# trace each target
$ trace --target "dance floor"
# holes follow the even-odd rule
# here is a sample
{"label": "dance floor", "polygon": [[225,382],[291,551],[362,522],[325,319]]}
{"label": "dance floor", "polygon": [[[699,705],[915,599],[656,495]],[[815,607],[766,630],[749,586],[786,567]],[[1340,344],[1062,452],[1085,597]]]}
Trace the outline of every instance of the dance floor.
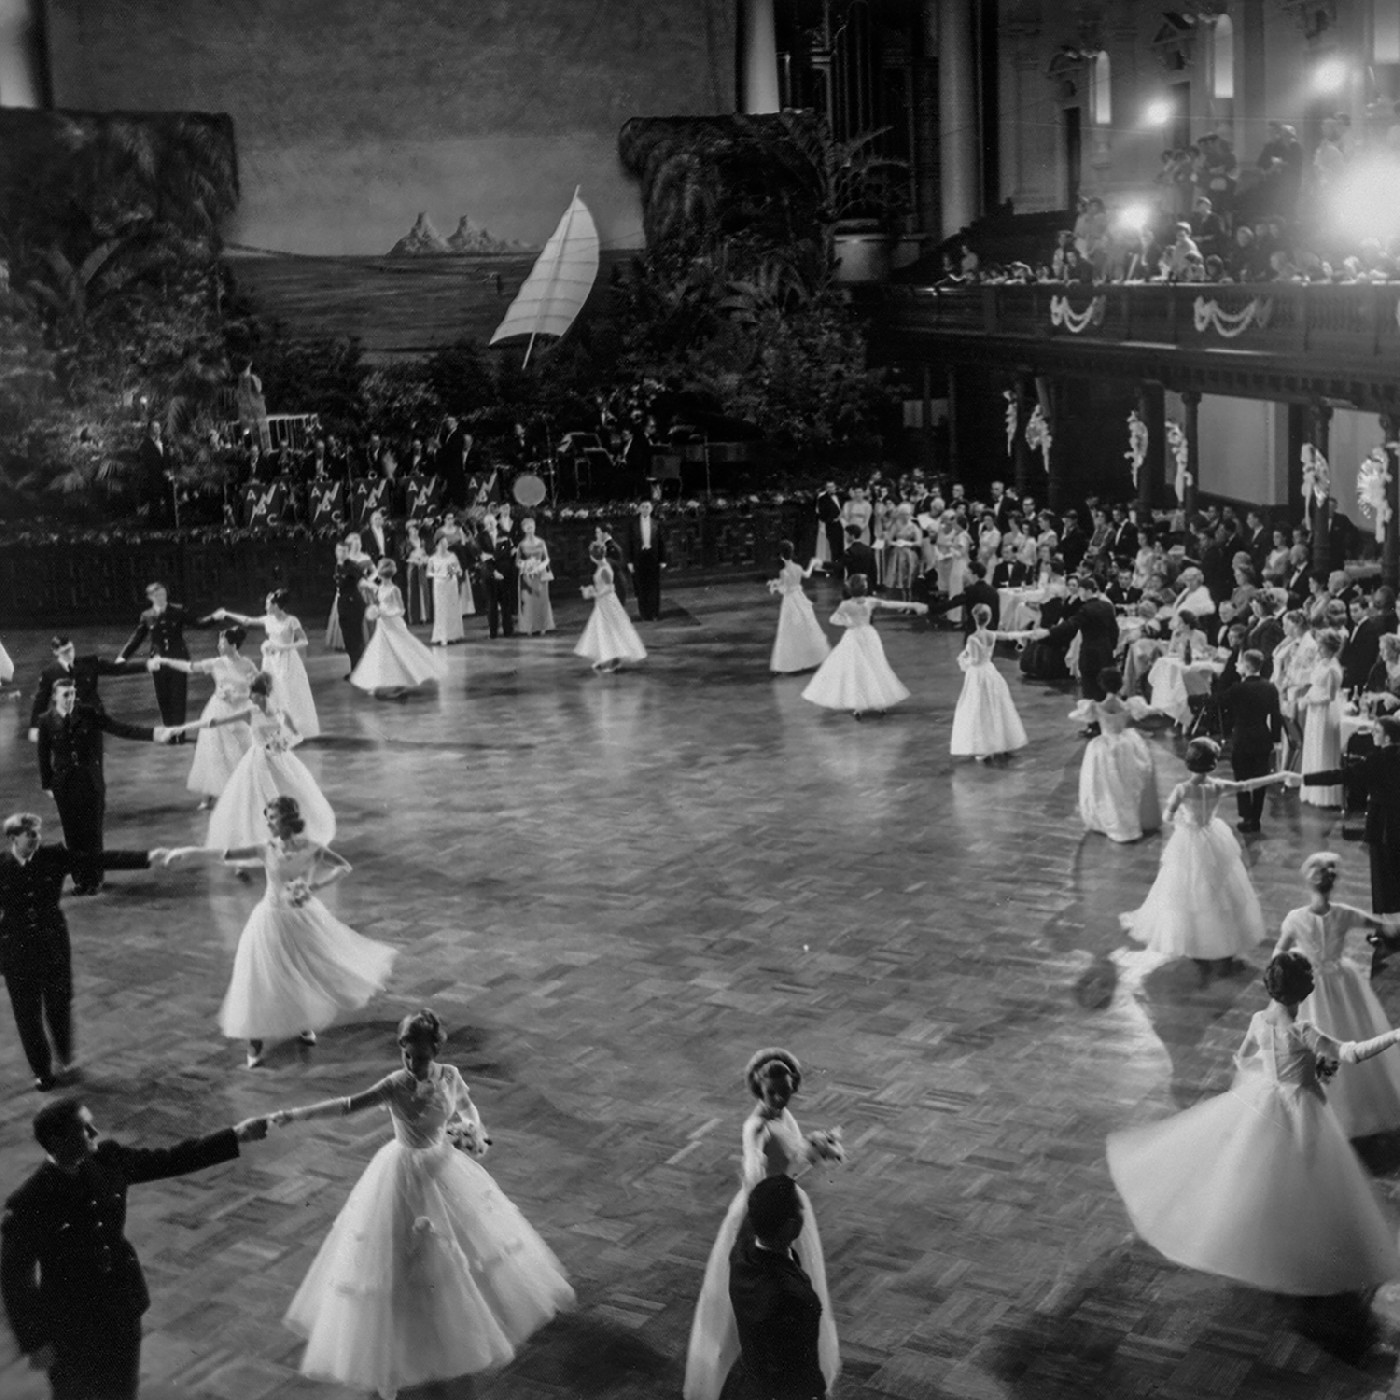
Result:
{"label": "dance floor", "polygon": [[[1200,987],[1191,963],[1159,965],[1125,948],[1116,917],[1144,897],[1161,853],[1158,836],[1127,848],[1082,833],[1075,806],[1079,758],[1069,690],[1025,682],[1001,661],[1033,742],[1007,763],[982,765],[947,757],[959,637],[891,616],[880,623],[890,660],[915,697],[888,717],[857,723],[802,702],[803,678],[771,678],[766,664],[778,607],[757,581],[670,592],[643,669],[600,677],[572,655],[584,605],[561,599],[556,635],[489,642],[478,618],[449,657],[450,679],[398,703],[375,702],[342,682],[346,663],[314,643],[310,667],[327,737],[301,751],[334,805],[353,875],[333,893],[340,918],[402,950],[389,994],[307,1050],[282,1045],[254,1072],[214,1023],[239,930],[261,890],[218,868],[115,875],[102,899],[70,901],[85,1093],[102,1127],[125,1140],[153,1143],[366,1086],[393,1067],[398,1016],[429,1003],[453,1030],[444,1058],[461,1066],[496,1143],[486,1165],[562,1258],[579,1292],[579,1309],[540,1333],[505,1372],[430,1392],[504,1400],[679,1397],[689,1319],[711,1242],[735,1188],[740,1124],[752,1105],[738,1074],[755,1047],[786,1045],[807,1067],[794,1110],[804,1128],[841,1125],[851,1160],[806,1178],[824,1241],[850,1400],[1347,1397],[1400,1394],[1390,1365],[1347,1366],[1297,1334],[1281,1301],[1177,1268],[1134,1240],[1103,1163],[1106,1132],[1169,1113],[1228,1083],[1231,1056],[1263,992],[1252,974]],[[144,1396],[263,1400],[349,1394],[303,1380],[281,1314],[351,1186],[390,1130],[382,1113],[279,1129],[232,1165],[132,1190],[130,1228],[150,1278]],[[108,741],[109,845],[199,842],[205,825],[184,785],[192,750]],[[1247,857],[1271,927],[1304,898],[1296,867],[1308,851],[1341,845],[1339,820],[1273,792]],[[39,1158],[28,1125],[37,1106],[7,1012],[0,1016],[0,1187],[12,1190]],[[0,724],[0,806],[51,812],[17,716]],[[155,714],[148,679],[104,681],[106,707],[121,718]],[[27,685],[48,653],[45,636],[5,636]],[[1367,903],[1365,848],[1348,845],[1340,898]],[[1380,1142],[1371,1153],[1390,1197],[1400,1199],[1400,1146]],[[0,1373],[7,1400],[41,1395],[37,1380],[14,1365]],[[1164,790],[1182,770],[1176,742],[1153,738]],[[1377,982],[1393,1018],[1400,1010],[1400,964]],[[78,642],[115,648],[122,634],[91,630]]]}

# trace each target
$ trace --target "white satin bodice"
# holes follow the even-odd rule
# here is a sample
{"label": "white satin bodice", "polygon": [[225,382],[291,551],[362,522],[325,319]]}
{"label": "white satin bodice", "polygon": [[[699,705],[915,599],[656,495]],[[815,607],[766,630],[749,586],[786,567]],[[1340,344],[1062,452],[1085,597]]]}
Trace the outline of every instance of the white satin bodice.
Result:
{"label": "white satin bodice", "polygon": [[376,594],[376,603],[381,618],[402,618],[406,612],[401,593],[397,586],[391,583],[385,582],[379,585]]}
{"label": "white satin bodice", "polygon": [[257,674],[257,666],[247,658],[218,656],[200,664],[200,669],[210,676],[215,686],[214,696],[226,705],[235,706],[248,702],[251,681]]}
{"label": "white satin bodice", "polygon": [[1370,917],[1359,909],[1343,904],[1333,903],[1325,914],[1318,914],[1305,907],[1290,911],[1283,920],[1282,933],[1292,935],[1294,946],[1307,957],[1315,973],[1335,971],[1341,966],[1349,929],[1369,927]]}
{"label": "white satin bodice", "polygon": [[1174,817],[1175,825],[1205,827],[1215,818],[1219,806],[1225,795],[1225,790],[1219,785],[1208,780],[1201,784],[1181,784],[1177,790],[1178,804]]}
{"label": "white satin bodice", "polygon": [[275,903],[289,903],[288,888],[295,880],[310,880],[315,868],[320,848],[313,843],[303,840],[283,841],[273,838],[264,845],[264,867],[267,881],[265,899]]}
{"label": "white satin bodice", "polygon": [[292,746],[293,738],[286,725],[281,711],[275,710],[265,712],[254,708],[251,713],[250,722],[254,743],[268,753],[286,753]]}
{"label": "white satin bodice", "polygon": [[797,1177],[812,1163],[809,1146],[791,1112],[785,1109],[778,1118],[768,1118],[755,1111],[743,1125],[743,1157],[741,1171],[744,1186],[747,1190],[766,1177],[785,1175]]}
{"label": "white satin bodice", "polygon": [[426,1080],[418,1081],[407,1069],[395,1071],[377,1083],[371,1091],[389,1109],[396,1141],[404,1147],[419,1150],[435,1148],[444,1144],[447,1127],[454,1119],[463,1118],[479,1124],[479,1120],[471,1109],[467,1087],[456,1066],[434,1063]]}

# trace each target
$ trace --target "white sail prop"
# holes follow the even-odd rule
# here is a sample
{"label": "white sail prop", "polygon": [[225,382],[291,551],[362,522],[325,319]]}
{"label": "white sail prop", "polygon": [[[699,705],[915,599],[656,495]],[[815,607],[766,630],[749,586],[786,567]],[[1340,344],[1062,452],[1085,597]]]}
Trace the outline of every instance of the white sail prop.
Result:
{"label": "white sail prop", "polygon": [[528,335],[530,339],[525,358],[527,364],[537,335],[564,336],[592,290],[599,266],[599,239],[593,219],[576,188],[574,197],[490,340],[491,345],[513,337]]}

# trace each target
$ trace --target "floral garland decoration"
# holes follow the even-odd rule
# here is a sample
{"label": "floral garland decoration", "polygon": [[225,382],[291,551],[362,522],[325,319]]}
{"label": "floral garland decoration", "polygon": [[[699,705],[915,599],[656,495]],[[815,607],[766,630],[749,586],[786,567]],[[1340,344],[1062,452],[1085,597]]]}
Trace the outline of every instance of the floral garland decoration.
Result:
{"label": "floral garland decoration", "polygon": [[1050,454],[1053,443],[1053,433],[1040,405],[1037,403],[1026,426],[1024,439],[1033,450],[1038,450],[1042,453],[1046,472],[1049,473],[1049,464]]}
{"label": "floral garland decoration", "polygon": [[1324,455],[1312,443],[1304,443],[1301,449],[1302,477],[1303,491],[1305,499],[1317,494],[1324,497],[1331,493],[1330,468]]}
{"label": "floral garland decoration", "polygon": [[1193,308],[1193,320],[1196,331],[1202,333],[1210,328],[1223,338],[1235,338],[1253,325],[1265,330],[1270,319],[1272,304],[1269,298],[1253,298],[1240,313],[1231,313],[1224,311],[1216,300],[1198,296],[1195,300]]}
{"label": "floral garland decoration", "polygon": [[1003,390],[1003,396],[1006,402],[1005,421],[1007,444],[1007,456],[1013,455],[1015,437],[1019,423],[1019,410],[1016,392],[1009,390]]}
{"label": "floral garland decoration", "polygon": [[1130,462],[1133,485],[1136,489],[1140,471],[1145,461],[1149,443],[1149,432],[1146,424],[1136,410],[1132,410],[1128,416],[1129,448],[1123,455]]}
{"label": "floral garland decoration", "polygon": [[1067,296],[1052,296],[1050,311],[1052,325],[1065,327],[1073,334],[1080,334],[1092,325],[1097,326],[1103,323],[1107,299],[1103,295],[1094,296],[1083,312],[1076,313],[1071,306]]}
{"label": "floral garland decoration", "polygon": [[1194,481],[1189,469],[1189,446],[1186,435],[1181,426],[1173,420],[1168,420],[1166,427],[1167,444],[1175,461],[1176,470],[1174,486],[1179,504],[1184,502],[1186,490]]}
{"label": "floral garland decoration", "polygon": [[1357,491],[1360,508],[1365,514],[1374,518],[1375,539],[1383,543],[1386,527],[1393,514],[1387,500],[1387,488],[1392,478],[1389,466],[1389,450],[1395,450],[1400,444],[1388,444],[1373,448],[1367,458],[1362,461],[1358,469]]}

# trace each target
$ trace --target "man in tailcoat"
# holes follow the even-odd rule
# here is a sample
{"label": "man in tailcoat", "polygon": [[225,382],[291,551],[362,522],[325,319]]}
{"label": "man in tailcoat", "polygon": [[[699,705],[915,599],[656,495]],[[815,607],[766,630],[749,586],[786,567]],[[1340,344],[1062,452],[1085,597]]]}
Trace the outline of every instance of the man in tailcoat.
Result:
{"label": "man in tailcoat", "polygon": [[[1233,776],[1238,783],[1267,775],[1273,768],[1274,746],[1282,740],[1283,732],[1279,693],[1272,683],[1261,676],[1264,660],[1261,652],[1247,648],[1240,657],[1239,668],[1242,678],[1222,695],[1232,722],[1231,757]],[[1237,793],[1239,816],[1237,828],[1243,835],[1260,833],[1265,789]]]}
{"label": "man in tailcoat", "polygon": [[146,663],[138,661],[121,662],[100,657],[94,654],[78,656],[72,640],[65,636],[56,636],[50,641],[54,660],[41,671],[29,717],[29,740],[37,741],[40,720],[49,707],[54,684],[58,680],[71,677],[75,681],[78,705],[87,705],[99,711],[103,708],[98,687],[100,677],[106,675],[129,675],[145,673],[149,668]]}
{"label": "man in tailcoat", "polygon": [[[133,652],[149,639],[148,656],[189,660],[190,654],[184,636],[184,628],[205,629],[218,625],[213,617],[196,618],[181,605],[169,602],[167,589],[163,583],[154,582],[145,589],[150,605],[140,616],[137,628],[121,649],[116,659],[118,663],[126,663]],[[163,724],[172,727],[184,725],[187,715],[187,673],[170,667],[156,667],[153,671],[153,683]]]}
{"label": "man in tailcoat", "polygon": [[665,529],[660,520],[653,515],[652,502],[644,500],[639,505],[638,514],[629,522],[628,539],[628,557],[635,587],[640,619],[646,621],[657,620],[661,609],[661,576],[666,566]]}
{"label": "man in tailcoat", "polygon": [[74,890],[77,895],[97,895],[101,887],[106,788],[103,759],[103,733],[136,741],[169,743],[173,736],[166,727],[153,729],[126,724],[90,707],[77,705],[75,682],[64,679],[55,682],[50,710],[41,718],[38,737],[38,757],[41,787],[53,797],[73,864]]}
{"label": "man in tailcoat", "polygon": [[[44,1093],[66,1078],[73,1062],[71,949],[68,928],[60,904],[64,880],[79,864],[65,845],[42,845],[42,818],[32,813],[16,813],[5,820],[2,831],[9,848],[0,857],[0,974],[4,977],[21,1045],[34,1077],[34,1087]],[[146,851],[103,850],[100,857],[101,869],[147,869],[151,862]]]}
{"label": "man in tailcoat", "polygon": [[248,1119],[219,1132],[162,1149],[138,1149],[101,1139],[89,1109],[74,1098],[47,1105],[34,1119],[34,1135],[48,1158],[7,1201],[0,1222],[0,1291],[14,1336],[33,1368],[47,1370],[54,1400],[136,1400],[139,1382],[142,1317],[151,1302],[137,1254],[124,1234],[129,1186],[186,1174],[238,1158],[240,1144],[266,1137],[267,1118]]}
{"label": "man in tailcoat", "polygon": [[494,640],[501,632],[507,637],[515,636],[518,596],[518,572],[513,543],[509,535],[508,515],[505,529],[495,513],[488,509],[476,536],[479,551],[478,578],[483,590],[489,636]]}
{"label": "man in tailcoat", "polygon": [[967,580],[961,593],[937,601],[929,605],[929,615],[942,614],[956,607],[962,607],[962,628],[966,636],[976,630],[976,622],[972,615],[972,609],[979,604],[987,605],[991,614],[988,626],[993,632],[998,628],[1000,619],[1000,598],[997,589],[987,581],[985,564],[978,560],[973,560],[967,566]]}
{"label": "man in tailcoat", "polygon": [[[1038,630],[1034,637],[1068,645],[1077,631],[1081,638],[1078,665],[1081,694],[1084,699],[1097,702],[1107,698],[1098,678],[1101,671],[1112,666],[1118,639],[1118,624],[1115,609],[1101,594],[1098,582],[1091,574],[1079,578],[1079,587],[1083,602],[1072,614],[1052,628]],[[1090,724],[1082,734],[1086,737],[1098,732],[1098,725]]]}
{"label": "man in tailcoat", "polygon": [[827,481],[815,501],[815,510],[818,520],[818,528],[822,531],[826,541],[831,570],[839,577],[845,548],[845,540],[841,517],[842,505],[834,481]]}
{"label": "man in tailcoat", "polygon": [[365,595],[363,587],[366,578],[373,570],[373,561],[361,551],[361,535],[353,532],[346,537],[347,557],[337,562],[334,575],[337,618],[348,657],[351,674],[358,664],[365,648]]}

